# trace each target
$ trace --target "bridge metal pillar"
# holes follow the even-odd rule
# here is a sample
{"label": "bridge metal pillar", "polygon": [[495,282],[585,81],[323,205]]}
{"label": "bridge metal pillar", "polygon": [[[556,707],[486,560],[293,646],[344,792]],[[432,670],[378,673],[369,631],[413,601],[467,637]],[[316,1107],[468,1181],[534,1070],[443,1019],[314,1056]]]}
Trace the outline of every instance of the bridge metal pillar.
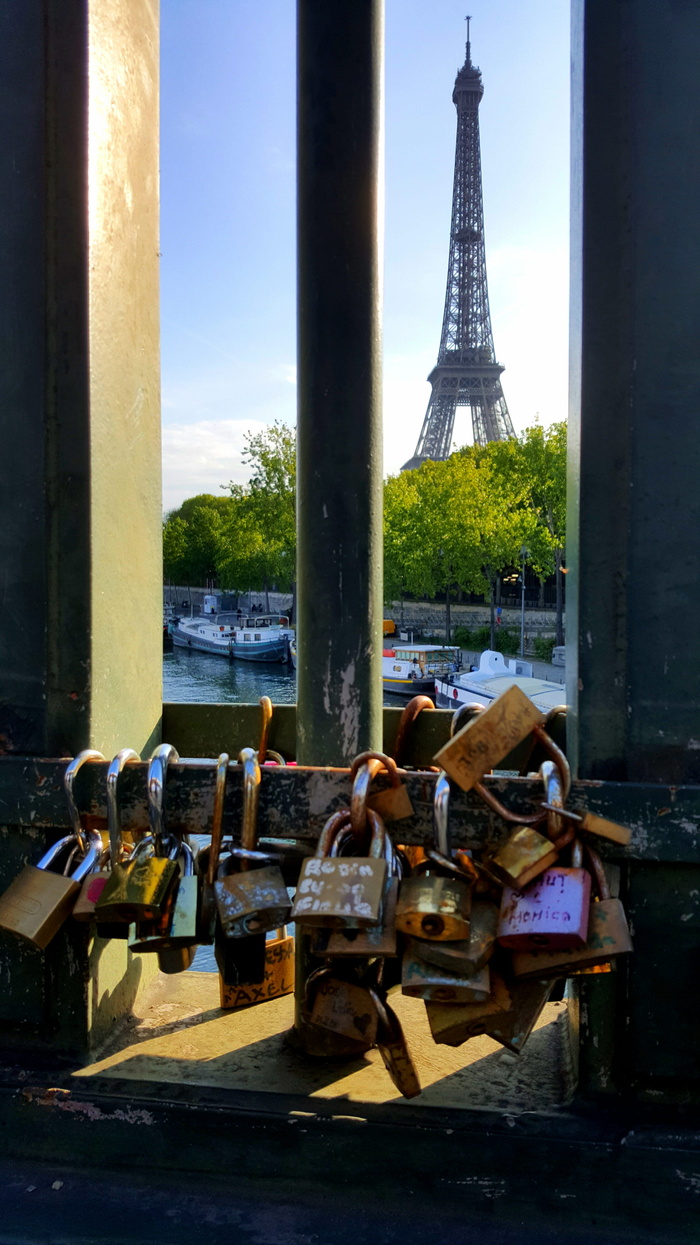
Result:
{"label": "bridge metal pillar", "polygon": [[298,0],[298,467],[298,761],[309,764],[346,764],[362,749],[382,747],[381,645],[383,596],[382,591],[381,281],[383,0]]}
{"label": "bridge metal pillar", "polygon": [[[700,243],[697,226],[700,166],[694,156],[700,113],[700,8],[670,0],[573,0],[572,325],[567,610],[567,697],[573,717],[568,749],[580,777],[634,783],[697,784],[700,780],[700,653],[694,623],[700,611],[700,357],[698,350]],[[584,1031],[607,1030],[610,1061],[598,1062],[591,1082],[603,1089],[616,1084],[649,1088],[700,1078],[697,1049],[700,1005],[692,982],[700,925],[700,878],[696,866],[629,865],[626,890],[637,952],[627,970],[585,987]]]}
{"label": "bridge metal pillar", "polygon": [[[110,756],[126,743],[146,753],[159,737],[161,713],[161,521],[158,266],[158,8],[156,0],[47,0],[41,5],[9,0],[0,8],[0,294],[1,305],[0,436],[0,752],[64,757],[92,744]],[[89,955],[87,934],[72,928],[60,933],[44,957],[3,937],[0,946],[2,977],[14,985],[0,1000],[0,1027],[25,1045],[51,1038],[55,1050],[81,1049],[128,1006],[139,974],[126,968],[126,949],[95,942]],[[44,835],[4,827],[0,885],[5,886],[24,859],[39,856]]]}

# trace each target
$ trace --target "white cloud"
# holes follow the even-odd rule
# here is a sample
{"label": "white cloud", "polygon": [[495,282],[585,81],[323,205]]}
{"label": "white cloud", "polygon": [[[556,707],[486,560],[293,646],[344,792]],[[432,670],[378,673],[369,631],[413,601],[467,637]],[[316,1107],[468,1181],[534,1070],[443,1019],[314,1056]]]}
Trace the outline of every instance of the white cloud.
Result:
{"label": "white cloud", "polygon": [[163,506],[166,511],[177,507],[188,497],[203,493],[222,495],[221,486],[232,480],[238,483],[245,483],[249,477],[249,470],[242,460],[246,434],[259,431],[267,425],[258,421],[222,419],[164,425],[162,433],[163,447]]}

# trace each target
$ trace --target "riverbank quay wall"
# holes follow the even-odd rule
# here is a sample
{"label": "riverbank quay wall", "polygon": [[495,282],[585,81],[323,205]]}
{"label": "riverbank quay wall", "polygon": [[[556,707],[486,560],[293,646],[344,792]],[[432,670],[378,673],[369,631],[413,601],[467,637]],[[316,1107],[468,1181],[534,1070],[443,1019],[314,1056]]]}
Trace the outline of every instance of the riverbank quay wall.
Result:
{"label": "riverbank quay wall", "polygon": [[[576,0],[574,6],[572,370],[567,667],[573,801],[632,827],[632,844],[616,856],[636,947],[629,964],[579,985],[566,1015],[579,1068],[575,1097],[559,1110],[507,1114],[349,1101],[340,1088],[328,1097],[215,1090],[203,1083],[140,1082],[138,1061],[111,1086],[74,1075],[93,1055],[110,1021],[131,1024],[132,984],[146,957],[109,963],[113,948],[77,930],[60,932],[46,957],[2,939],[0,1135],[6,1153],[123,1169],[144,1196],[162,1171],[219,1173],[235,1201],[233,1171],[254,1182],[262,1204],[270,1187],[308,1206],[337,1189],[449,1208],[469,1232],[471,1214],[487,1211],[493,1223],[570,1224],[589,1231],[603,1224],[679,1240],[698,1213],[698,995],[700,766],[696,744],[700,702],[700,653],[686,621],[700,604],[700,576],[687,576],[695,557],[699,401],[695,246],[700,167],[690,159],[700,107],[700,12],[670,0]],[[157,694],[161,620],[159,461],[153,406],[157,298],[155,270],[157,12],[142,0],[49,0],[39,9],[14,0],[2,6],[0,104],[12,122],[0,131],[1,214],[12,244],[0,246],[0,292],[14,336],[3,396],[2,533],[5,575],[0,656],[3,750],[0,756],[0,885],[70,824],[62,788],[65,758],[91,743],[109,755],[129,743],[146,757],[163,730],[183,756],[209,758],[257,740],[259,706],[160,706]],[[301,283],[303,464],[310,477],[322,442],[325,466],[304,496],[309,527],[329,508],[330,557],[318,558],[300,541],[307,661],[307,698],[296,715],[274,714],[292,733],[291,755],[317,764],[270,768],[260,785],[261,836],[315,843],[323,815],[349,797],[348,761],[354,750],[381,742],[385,716],[354,701],[355,688],[379,698],[374,643],[382,600],[377,511],[379,258],[376,193],[381,73],[381,5],[373,0],[299,0],[302,216]],[[208,762],[176,766],[167,785],[174,828],[210,826],[214,767]],[[460,832],[498,841],[509,831],[468,792],[458,796]],[[434,775],[410,775],[416,820],[401,833],[420,842],[432,820]],[[80,808],[104,825],[104,761],[75,784]],[[487,779],[515,811],[532,807],[536,786],[529,779]],[[144,763],[124,783],[126,820],[145,824]],[[232,768],[226,829],[240,828],[242,775]],[[358,399],[363,403],[363,435],[354,454],[350,422]],[[448,733],[450,716],[434,710],[421,730]],[[342,453],[332,454],[335,406],[342,403]],[[153,650],[152,665],[131,650],[143,632]],[[142,504],[138,542],[124,522]],[[129,166],[143,139],[149,152],[144,168]],[[338,1084],[337,1069],[315,1071],[325,1087]],[[406,763],[431,761],[433,747],[410,754]],[[144,192],[143,219],[135,229],[134,199]],[[101,142],[87,152],[88,115]],[[18,626],[17,600],[36,616]],[[330,629],[340,619],[346,629],[338,646]],[[322,626],[309,617],[320,599]]]}

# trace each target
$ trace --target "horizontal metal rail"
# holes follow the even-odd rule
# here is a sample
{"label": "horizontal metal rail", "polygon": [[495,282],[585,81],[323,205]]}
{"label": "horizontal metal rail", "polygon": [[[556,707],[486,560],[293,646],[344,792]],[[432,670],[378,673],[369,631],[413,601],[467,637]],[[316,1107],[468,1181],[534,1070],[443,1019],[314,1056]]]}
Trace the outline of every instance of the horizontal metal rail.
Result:
{"label": "horizontal metal rail", "polygon": [[[571,809],[584,808],[631,827],[632,841],[627,848],[599,839],[601,853],[608,859],[700,864],[700,787],[582,781],[573,782],[569,803]],[[313,846],[328,815],[349,804],[351,786],[348,769],[263,766],[259,808],[259,837],[293,840]],[[0,757],[0,843],[15,827],[43,834],[71,827],[62,781],[67,761],[26,757]],[[200,759],[169,766],[166,787],[167,824],[178,833],[208,834],[213,806],[215,769],[213,760]],[[454,790],[449,809],[453,844],[481,848],[502,841],[509,827],[473,792]],[[395,842],[421,844],[432,835],[432,810],[435,773],[407,770],[404,775],[414,810],[413,816],[390,824]],[[106,763],[86,763],[75,779],[75,795],[88,825],[106,827]],[[124,829],[134,832],[147,826],[146,762],[127,766],[119,784]],[[484,781],[511,811],[533,812],[542,798],[542,785],[532,778],[491,777]],[[239,836],[242,804],[242,768],[232,762],[225,807],[224,832]],[[388,785],[380,776],[376,789]]]}

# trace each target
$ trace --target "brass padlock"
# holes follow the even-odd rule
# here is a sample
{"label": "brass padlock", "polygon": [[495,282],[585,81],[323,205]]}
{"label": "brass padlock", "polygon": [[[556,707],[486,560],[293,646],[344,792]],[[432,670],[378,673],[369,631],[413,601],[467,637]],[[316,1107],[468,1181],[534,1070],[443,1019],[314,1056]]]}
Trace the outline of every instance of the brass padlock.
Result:
{"label": "brass padlock", "polygon": [[243,819],[241,837],[242,849],[233,849],[225,865],[220,865],[214,887],[219,918],[225,936],[231,938],[246,937],[278,928],[288,920],[291,906],[283,876],[278,864],[269,862],[270,858],[256,852],[257,838],[257,814],[261,773],[256,752],[250,748],[244,748],[238,756],[243,768]]}
{"label": "brass padlock", "polygon": [[304,859],[292,910],[292,919],[305,925],[355,928],[377,925],[381,922],[382,902],[388,867],[384,856],[385,830],[379,814],[368,815],[371,828],[370,856],[330,858],[330,849],[336,834],[347,825],[347,814],[334,814],[326,823],[320,836],[315,857]]}
{"label": "brass padlock", "polygon": [[197,948],[198,886],[193,852],[188,843],[183,841],[180,845],[179,859],[185,863],[181,865],[181,874],[177,885],[174,909],[166,939],[161,947],[157,949],[159,971],[165,974],[174,974],[189,970],[194,960]]}
{"label": "brass padlock", "polygon": [[471,906],[469,939],[456,941],[438,941],[420,940],[420,956],[426,963],[433,964],[454,974],[469,977],[479,972],[491,960],[496,944],[496,934],[499,917],[498,907],[488,899],[474,898]]}
{"label": "brass padlock", "polygon": [[193,947],[192,959],[197,945],[197,877],[195,871],[193,852],[188,843],[173,837],[168,844],[168,858],[175,862],[178,872],[176,883],[172,889],[166,917],[150,922],[138,922],[130,926],[129,949],[136,953],[156,953],[163,949]]}
{"label": "brass padlock", "polygon": [[434,1041],[439,1044],[458,1046],[475,1036],[480,1036],[487,1032],[489,1024],[501,1014],[509,1012],[511,1005],[511,992],[500,974],[490,968],[491,984],[491,992],[487,998],[481,1002],[461,1004],[434,1002],[426,1002],[426,1012]]}
{"label": "brass padlock", "polygon": [[[107,820],[109,845],[106,863],[103,856],[99,872],[85,880],[73,914],[78,919],[94,919],[98,921],[96,931],[97,936],[107,939],[127,939],[129,931],[128,923],[117,921],[107,923],[99,919],[96,910],[96,905],[112,872],[113,861],[122,864],[127,857],[122,836],[118,792],[119,777],[127,763],[140,761],[139,754],[132,749],[124,748],[116,755],[108,767],[106,785]],[[79,918],[79,911],[86,914]],[[130,843],[129,852],[133,849]]]}
{"label": "brass padlock", "polygon": [[[389,835],[385,834],[385,858],[387,865],[387,875],[382,905],[381,922],[375,926],[360,928],[345,927],[340,929],[320,927],[312,930],[311,941],[311,954],[333,958],[354,957],[395,957],[397,953],[397,937],[395,919],[400,878],[402,871],[400,859],[395,852]],[[341,855],[356,842],[351,828],[339,830],[333,841],[330,851],[331,858]],[[377,814],[372,810],[368,810],[371,825]]]}
{"label": "brass padlock", "polygon": [[426,849],[427,859],[412,876],[401,883],[396,918],[397,929],[418,938],[452,941],[468,939],[470,930],[471,888],[468,879],[461,869],[452,863],[449,836],[449,779],[444,772],[437,777],[434,796],[434,827],[435,849]]}
{"label": "brass padlock", "polygon": [[435,965],[422,959],[423,940],[411,939],[403,958],[401,986],[402,993],[409,996],[433,1001],[460,1003],[483,1002],[491,993],[489,968],[486,964],[476,973],[469,977]]}
{"label": "brass padlock", "polygon": [[[0,897],[0,927],[44,950],[70,914],[84,877],[94,866],[102,850],[101,836],[92,831],[89,840],[84,833],[72,791],[74,777],[78,770],[86,761],[105,759],[93,750],[85,750],[69,763],[64,778],[64,786],[75,831],[52,845],[35,866],[27,865]],[[68,877],[54,872],[51,867],[58,862],[65,852],[69,857],[65,869],[70,869],[74,857],[78,860]]]}
{"label": "brass padlock", "polygon": [[393,1083],[403,1097],[410,1098],[417,1096],[421,1091],[420,1081],[401,1025],[397,1016],[385,998],[373,992],[378,1019],[376,1043],[387,1071]]}
{"label": "brass padlock", "polygon": [[[220,990],[220,1007],[225,1010],[237,1009],[257,1004],[290,994],[294,989],[294,937],[286,934],[286,926],[277,931],[277,937],[267,939],[265,943],[264,974],[263,981],[257,984],[229,985],[219,974]],[[235,945],[240,946],[240,939]]]}
{"label": "brass padlock", "polygon": [[500,1015],[492,1017],[483,1032],[517,1055],[521,1052],[551,994],[554,984],[552,980],[534,980],[510,982],[508,986],[511,996],[510,1008]]}
{"label": "brass padlock", "polygon": [[160,919],[166,910],[171,892],[177,880],[178,870],[176,862],[169,858],[165,849],[163,827],[165,772],[169,760],[178,760],[178,753],[169,745],[160,745],[150,758],[147,775],[148,808],[151,834],[147,839],[149,850],[148,855],[145,849],[146,839],[139,842],[126,863],[114,863],[112,872],[96,904],[95,912],[98,922],[120,921],[129,924]]}
{"label": "brass padlock", "polygon": [[[401,781],[395,761],[383,752],[367,751],[357,756],[351,767],[350,776],[353,783],[353,794],[350,813],[354,812],[352,804],[358,801],[379,814],[385,822],[404,819],[412,816],[414,812],[406,785]],[[384,768],[389,776],[390,786],[386,790],[369,795],[369,787],[374,777]],[[354,782],[361,769],[364,771],[359,784]]]}
{"label": "brass padlock", "polygon": [[359,982],[340,977],[334,969],[322,968],[313,973],[307,982],[307,1006],[309,1010],[309,1023],[314,1027],[327,1030],[333,1035],[355,1043],[358,1048],[367,1049],[376,1043],[378,1016],[375,997],[369,988]]}
{"label": "brass padlock", "polygon": [[540,766],[540,775],[544,785],[546,802],[551,806],[548,812],[542,811],[541,820],[547,819],[548,838],[533,827],[533,818],[528,818],[529,824],[520,826],[485,864],[488,872],[502,884],[515,890],[521,890],[556,862],[558,857],[558,848],[573,837],[573,831],[563,837],[560,814],[556,811],[564,805],[564,786],[557,768],[550,759]]}
{"label": "brass padlock", "polygon": [[586,845],[586,853],[593,872],[599,896],[590,906],[588,933],[586,945],[579,949],[517,952],[513,954],[513,972],[516,979],[523,980],[567,977],[573,971],[605,964],[618,955],[631,953],[632,943],[623,907],[620,900],[611,898],[609,887],[600,857]]}

